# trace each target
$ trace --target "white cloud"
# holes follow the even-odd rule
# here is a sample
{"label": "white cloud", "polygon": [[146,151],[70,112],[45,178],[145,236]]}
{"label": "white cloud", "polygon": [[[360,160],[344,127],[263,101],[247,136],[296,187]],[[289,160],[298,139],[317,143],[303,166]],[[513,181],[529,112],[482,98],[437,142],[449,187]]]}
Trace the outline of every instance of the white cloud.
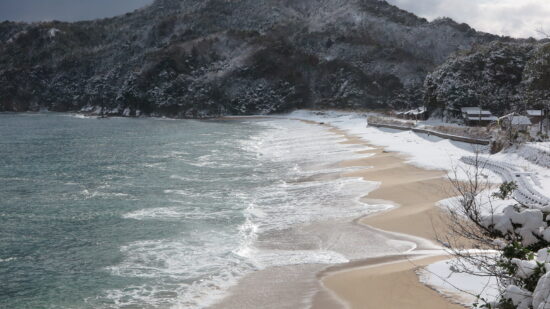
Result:
{"label": "white cloud", "polygon": [[550,33],[550,0],[386,0],[389,2],[401,8],[426,18],[432,20],[438,17],[450,17],[459,22],[465,22],[477,30],[502,35],[506,35],[514,37],[534,37],[541,38],[541,34],[537,31],[543,29]]}

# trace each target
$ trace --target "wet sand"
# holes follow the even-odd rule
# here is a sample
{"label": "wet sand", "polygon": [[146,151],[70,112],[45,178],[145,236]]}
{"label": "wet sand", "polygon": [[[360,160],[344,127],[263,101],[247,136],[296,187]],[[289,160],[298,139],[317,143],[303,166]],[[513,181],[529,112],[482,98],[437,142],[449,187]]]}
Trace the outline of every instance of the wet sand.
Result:
{"label": "wet sand", "polygon": [[366,180],[379,182],[380,186],[362,199],[369,204],[391,204],[397,206],[388,211],[352,220],[336,220],[295,227],[281,232],[285,237],[292,236],[293,244],[277,243],[278,235],[263,235],[261,240],[271,249],[301,249],[312,250],[325,246],[331,246],[333,250],[355,257],[350,263],[333,265],[310,264],[274,267],[252,273],[244,277],[237,286],[230,289],[230,295],[211,308],[305,308],[310,307],[318,309],[337,308],[371,308],[375,309],[410,308],[462,308],[426,286],[420,283],[415,271],[419,267],[447,258],[442,256],[436,241],[436,229],[444,229],[444,217],[434,203],[451,196],[445,172],[422,169],[406,163],[406,158],[397,153],[387,152],[333,127],[332,132],[346,138],[346,143],[369,146],[372,150],[362,152],[371,156],[363,159],[341,162],[342,166],[366,167],[340,176],[345,177],[362,177]]}
{"label": "wet sand", "polygon": [[[389,201],[398,207],[389,211],[362,218],[359,223],[375,228],[420,237],[437,244],[437,231],[445,231],[445,217],[440,209],[434,206],[437,202],[450,196],[451,189],[444,171],[427,170],[407,164],[404,157],[396,153],[386,152],[381,148],[375,147],[372,157],[342,163],[348,166],[371,166],[371,168],[348,174],[344,176],[363,177],[369,180],[381,182],[379,188],[368,194],[365,200],[372,203],[378,200]],[[416,270],[420,267],[448,258],[443,255],[435,256],[413,259],[409,257],[395,257],[388,263],[387,259],[366,261],[362,266],[352,266],[334,271],[329,270],[321,276],[322,283],[337,299],[352,308],[422,308],[426,309],[437,308],[465,308],[454,303],[435,291],[419,282]],[[327,308],[319,302],[314,302],[314,308]],[[347,140],[351,143],[363,143],[353,137]],[[345,136],[344,132],[335,129],[332,131]],[[419,246],[416,251],[425,249]]]}

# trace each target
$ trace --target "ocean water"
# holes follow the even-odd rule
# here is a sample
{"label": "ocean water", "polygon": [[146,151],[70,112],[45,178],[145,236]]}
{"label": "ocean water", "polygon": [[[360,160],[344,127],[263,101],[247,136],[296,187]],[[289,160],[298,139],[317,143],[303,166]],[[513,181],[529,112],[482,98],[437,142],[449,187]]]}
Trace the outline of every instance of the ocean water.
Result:
{"label": "ocean water", "polygon": [[283,118],[216,121],[111,118],[99,119],[67,114],[44,113],[40,114],[0,114],[0,308],[202,308],[223,297],[229,287],[245,274],[271,266],[307,263],[341,263],[349,260],[345,255],[326,248],[295,250],[267,250],[258,245],[258,237],[264,233],[284,230],[290,227],[335,218],[352,218],[378,209],[358,201],[374,185],[357,178],[326,177],[345,171],[336,164],[342,160],[364,156],[357,153],[360,147],[341,143],[341,137],[320,126]]}

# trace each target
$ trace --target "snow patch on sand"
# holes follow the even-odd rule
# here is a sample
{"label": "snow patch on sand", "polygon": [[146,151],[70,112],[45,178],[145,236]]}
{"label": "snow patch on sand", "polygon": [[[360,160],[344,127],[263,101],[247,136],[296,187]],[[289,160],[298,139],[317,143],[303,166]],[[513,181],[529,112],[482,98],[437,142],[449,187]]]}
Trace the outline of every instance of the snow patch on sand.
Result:
{"label": "snow patch on sand", "polygon": [[[476,294],[485,299],[496,299],[499,294],[496,279],[492,277],[482,277],[461,273],[455,272],[451,261],[441,261],[430,265],[425,268],[417,271],[421,282],[435,289],[442,294],[466,306],[472,306],[477,300]],[[475,265],[471,265],[471,269],[475,269]]]}

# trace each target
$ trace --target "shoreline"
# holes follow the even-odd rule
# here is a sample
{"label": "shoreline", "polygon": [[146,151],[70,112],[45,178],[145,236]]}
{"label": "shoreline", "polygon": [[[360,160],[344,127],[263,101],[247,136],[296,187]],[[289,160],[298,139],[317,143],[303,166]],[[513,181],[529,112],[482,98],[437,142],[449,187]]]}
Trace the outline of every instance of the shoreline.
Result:
{"label": "shoreline", "polygon": [[[383,147],[373,146],[355,136],[350,136],[345,131],[332,127],[332,131],[345,137],[349,143],[366,145],[373,148],[373,156],[358,160],[343,162],[344,166],[369,166],[372,167],[342,175],[348,177],[362,177],[366,180],[379,182],[380,186],[364,197],[364,201],[387,201],[397,206],[389,210],[360,218],[356,221],[368,228],[375,228],[387,232],[392,232],[417,237],[438,247],[435,232],[438,228],[444,230],[442,219],[443,211],[435,205],[438,201],[450,197],[448,183],[443,180],[447,172],[420,168],[407,163],[399,153],[385,151]],[[441,252],[422,255],[425,243],[417,243],[417,247],[410,251],[411,255],[400,254],[388,261],[384,260],[368,259],[356,266],[351,263],[330,269],[319,275],[322,286],[349,308],[409,308],[451,308],[455,309],[464,308],[421,282],[416,273],[416,269],[451,257]],[[325,309],[323,305],[317,305],[312,308]],[[413,256],[416,251],[421,256]]]}
{"label": "shoreline", "polygon": [[[345,220],[336,220],[330,223],[318,222],[306,227],[295,227],[299,230],[304,229],[310,234],[347,233],[347,237],[371,241],[370,238],[380,238],[381,254],[371,253],[342,264],[306,264],[270,267],[247,275],[239,280],[238,284],[229,290],[227,296],[208,308],[256,308],[260,305],[264,308],[294,308],[303,306],[320,309],[337,308],[364,308],[368,305],[374,308],[388,308],[384,302],[369,302],[384,294],[376,287],[384,280],[391,282],[397,280],[405,284],[405,288],[391,284],[392,294],[400,295],[414,286],[416,293],[436,306],[424,305],[409,308],[464,308],[453,303],[431,288],[421,283],[415,271],[418,265],[424,266],[440,260],[449,258],[435,242],[433,231],[433,217],[439,217],[441,213],[434,203],[451,196],[442,193],[445,172],[420,168],[406,163],[402,154],[395,152],[386,152],[383,147],[373,146],[360,138],[330,125],[314,121],[293,119],[314,125],[320,125],[328,127],[332,133],[341,136],[346,140],[339,143],[364,145],[369,148],[358,153],[373,153],[369,157],[339,162],[341,167],[357,167],[356,171],[339,174],[338,178],[359,177],[369,182],[379,182],[379,186],[361,197],[361,201],[371,205],[394,205],[391,209]],[[376,279],[371,281],[376,286],[369,288],[362,279],[374,274]],[[413,198],[416,203],[409,204],[403,198],[407,199],[416,192],[425,192]],[[395,250],[395,254],[388,254],[387,249]],[[329,225],[323,229],[315,227]],[[395,270],[400,270],[395,278]],[[387,295],[381,298],[387,301]],[[411,217],[416,221],[411,224]],[[393,196],[398,193],[399,199]],[[399,308],[403,308],[403,304],[399,304]]]}
{"label": "shoreline", "polygon": [[[375,228],[389,233],[394,232],[404,236],[412,236],[419,240],[417,247],[407,254],[399,254],[378,259],[369,259],[355,263],[349,263],[329,268],[318,275],[322,286],[349,308],[362,308],[366,307],[379,308],[465,308],[421,282],[416,273],[417,268],[451,258],[439,248],[434,230],[440,229],[444,219],[443,211],[434,204],[451,196],[448,182],[444,181],[445,171],[423,169],[406,163],[402,154],[385,151],[383,147],[373,146],[355,136],[350,137],[347,133],[332,126],[332,131],[345,137],[348,143],[360,144],[372,147],[373,156],[358,160],[343,162],[343,166],[365,166],[369,168],[342,175],[346,177],[362,177],[366,180],[379,182],[380,186],[363,198],[366,202],[379,201],[389,202],[397,207],[360,218],[356,221],[367,228]],[[323,309],[327,308],[315,300],[313,308]],[[422,253],[431,247],[440,252]]]}

